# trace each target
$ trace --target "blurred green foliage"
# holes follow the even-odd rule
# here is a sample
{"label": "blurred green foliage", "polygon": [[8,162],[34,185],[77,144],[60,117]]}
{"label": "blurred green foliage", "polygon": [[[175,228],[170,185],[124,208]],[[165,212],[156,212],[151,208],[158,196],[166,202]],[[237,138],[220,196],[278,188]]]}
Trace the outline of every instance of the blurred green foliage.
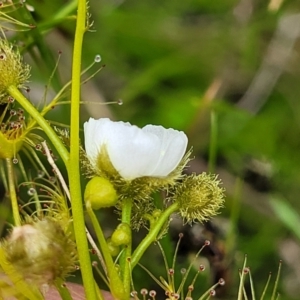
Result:
{"label": "blurred green foliage", "polygon": [[[300,172],[300,84],[299,34],[294,33],[300,25],[299,2],[295,0],[278,1],[252,0],[235,0],[137,1],[106,0],[102,1],[90,1],[90,20],[93,24],[91,32],[87,32],[84,44],[83,65],[88,65],[96,54],[100,54],[107,67],[91,81],[108,102],[123,99],[123,106],[114,105],[108,106],[115,119],[127,121],[142,126],[149,123],[172,127],[186,131],[195,157],[187,171],[206,172],[210,140],[210,118],[212,110],[217,115],[217,161],[215,169],[223,180],[228,196],[220,225],[223,231],[227,225],[226,220],[231,220],[229,233],[234,244],[226,244],[226,236],[216,236],[223,243],[224,255],[221,262],[229,275],[227,296],[232,298],[236,295],[238,276],[237,267],[241,267],[243,254],[247,253],[254,280],[260,293],[266,281],[269,271],[276,272],[279,259],[285,260],[285,255],[294,255],[294,261],[284,264],[280,290],[283,295],[281,299],[298,299],[299,285],[299,228],[293,228],[283,215],[299,218]],[[71,47],[75,24],[73,16],[76,1],[53,0],[49,1],[29,0],[25,3],[35,8],[33,12],[19,13],[17,17],[30,24],[36,23],[36,28],[30,31],[18,33],[17,38],[23,40],[25,48],[35,59],[33,82],[40,80],[37,69],[47,77],[53,70],[58,50],[62,50],[62,61],[70,59],[66,46]],[[136,283],[136,288],[152,286],[151,280],[139,270],[138,276],[143,278],[142,283]],[[285,199],[286,205],[270,204],[273,194]],[[53,81],[55,90],[64,83],[56,73]],[[295,249],[285,249],[286,240],[295,240]],[[158,275],[164,275],[159,262],[152,271]],[[240,179],[244,183],[236,195],[234,189]],[[148,253],[146,265],[151,268],[152,255],[157,254]],[[292,288],[288,289],[291,276],[298,281]],[[170,241],[165,243],[167,254],[172,255]],[[83,95],[85,101],[95,101],[89,98],[88,91]],[[240,212],[236,218],[231,218],[233,210]],[[254,86],[250,87],[255,78],[260,78]],[[90,112],[86,111],[82,118],[87,119]],[[66,121],[64,112],[60,117],[62,122]],[[246,106],[242,100],[247,98]],[[192,250],[187,248],[185,254]]]}

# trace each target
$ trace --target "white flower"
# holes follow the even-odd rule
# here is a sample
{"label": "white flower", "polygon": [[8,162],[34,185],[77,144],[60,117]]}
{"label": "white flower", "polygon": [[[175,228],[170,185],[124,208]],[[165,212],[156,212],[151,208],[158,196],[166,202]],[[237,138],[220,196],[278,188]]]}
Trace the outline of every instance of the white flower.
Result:
{"label": "white flower", "polygon": [[114,122],[106,118],[96,120],[90,117],[89,121],[84,123],[85,147],[87,155],[93,167],[97,168],[97,159],[104,147],[108,154],[110,161],[114,167],[124,179],[129,180],[144,176],[157,177],[166,177],[176,168],[182,159],[186,150],[187,144],[187,137],[184,132],[171,129],[167,129],[161,126],[147,125],[141,129],[128,123],[120,122]]}

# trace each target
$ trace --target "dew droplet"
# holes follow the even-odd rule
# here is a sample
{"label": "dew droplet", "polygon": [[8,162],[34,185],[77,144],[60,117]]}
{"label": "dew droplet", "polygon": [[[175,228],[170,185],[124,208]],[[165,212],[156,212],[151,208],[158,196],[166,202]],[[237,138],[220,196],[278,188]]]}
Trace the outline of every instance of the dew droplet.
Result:
{"label": "dew droplet", "polygon": [[156,291],[154,290],[150,290],[149,293],[150,298],[151,297],[155,297],[156,295]]}
{"label": "dew droplet", "polygon": [[204,271],[205,270],[205,266],[203,265],[199,265],[199,271]]}
{"label": "dew droplet", "polygon": [[92,264],[93,267],[97,267],[98,266],[98,262],[97,261],[93,261]]}
{"label": "dew droplet", "polygon": [[12,108],[10,111],[10,115],[13,116],[14,116],[18,113],[14,110]]}
{"label": "dew droplet", "polygon": [[32,196],[32,194],[33,196],[36,192],[35,188],[31,187],[28,191],[28,193],[27,191],[28,195]]}
{"label": "dew droplet", "polygon": [[144,288],[142,290],[141,288],[141,292],[140,290],[141,295],[147,295],[148,294],[148,290]]}
{"label": "dew droplet", "polygon": [[100,55],[99,54],[95,56],[94,61],[97,63],[101,62],[102,59]]}
{"label": "dew droplet", "polygon": [[13,164],[18,164],[18,160],[19,159],[15,158],[12,160]]}
{"label": "dew droplet", "polygon": [[16,100],[12,97],[10,95],[8,98],[8,102],[11,103],[12,103]]}
{"label": "dew droplet", "polygon": [[119,104],[117,105],[123,105],[123,100],[122,99],[118,99],[117,103]]}
{"label": "dew droplet", "polygon": [[220,278],[219,281],[218,281],[221,286],[225,285],[225,280],[222,278]]}
{"label": "dew droplet", "polygon": [[24,110],[20,108],[18,108],[17,113],[20,117],[21,116],[24,114]]}
{"label": "dew droplet", "polygon": [[41,151],[42,149],[42,145],[41,144],[37,144],[36,143],[35,148],[37,151]]}
{"label": "dew droplet", "polygon": [[172,275],[170,276],[174,275],[175,272],[174,269],[172,269],[172,268],[168,270],[169,275]]}
{"label": "dew droplet", "polygon": [[205,240],[205,241],[204,245],[207,246],[211,245],[210,244],[210,241],[209,240]]}

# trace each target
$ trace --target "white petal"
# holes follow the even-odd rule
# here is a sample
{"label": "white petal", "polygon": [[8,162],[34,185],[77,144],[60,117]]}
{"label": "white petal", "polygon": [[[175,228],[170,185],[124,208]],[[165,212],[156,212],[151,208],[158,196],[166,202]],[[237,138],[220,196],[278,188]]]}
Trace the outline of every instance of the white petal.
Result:
{"label": "white petal", "polygon": [[160,140],[161,145],[160,146],[159,153],[157,158],[157,162],[152,171],[149,175],[154,176],[166,176],[172,172],[177,166],[180,162],[183,157],[186,150],[188,139],[184,132],[171,129],[165,129],[164,127],[160,126],[146,125],[142,130],[153,134],[157,136]]}
{"label": "white petal", "polygon": [[127,127],[119,123],[115,123],[116,131],[110,135],[107,145],[108,154],[112,163],[121,176],[127,179],[133,179],[138,177],[147,176],[150,168],[156,163],[160,142],[158,138],[155,136],[143,133],[141,129],[135,126]]}
{"label": "white petal", "polygon": [[102,136],[100,132],[101,126],[103,122],[107,119],[94,120],[96,119],[90,118],[89,121],[84,123],[85,148],[86,150],[87,155],[93,165],[96,163],[97,155],[98,157],[101,148],[102,142]]}
{"label": "white petal", "polygon": [[173,129],[166,129],[161,126],[148,125],[141,129],[128,123],[120,122],[113,122],[108,119],[95,120],[91,118],[84,125],[86,153],[92,164],[95,165],[102,146],[105,145],[112,164],[122,177],[129,180],[140,177],[147,176],[163,177],[166,176],[175,169],[182,158],[185,152],[187,144],[187,138],[184,133]]}

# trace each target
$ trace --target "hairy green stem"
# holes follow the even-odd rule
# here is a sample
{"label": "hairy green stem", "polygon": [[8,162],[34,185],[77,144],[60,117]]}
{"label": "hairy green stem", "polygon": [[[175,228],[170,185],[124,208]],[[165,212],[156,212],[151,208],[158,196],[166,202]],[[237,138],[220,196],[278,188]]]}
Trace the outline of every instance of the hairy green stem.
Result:
{"label": "hairy green stem", "polygon": [[152,243],[156,240],[157,236],[164,225],[168,220],[171,214],[177,211],[179,206],[180,205],[176,202],[171,205],[163,212],[159,218],[150,229],[148,233],[144,239],[141,242],[132,255],[131,260],[131,265],[132,269],[134,268],[141,258],[144,253]]}
{"label": "hairy green stem", "polygon": [[68,151],[63,144],[61,140],[49,124],[41,115],[38,111],[29,101],[18,89],[16,86],[9,86],[7,90],[8,93],[15,99],[16,99],[20,104],[28,113],[38,124],[43,130],[50,140],[57,151],[59,155],[62,159],[65,165],[68,167],[69,159],[69,153]]}
{"label": "hairy green stem", "polygon": [[125,293],[123,284],[118,274],[108,248],[107,243],[100,225],[95,214],[90,205],[88,202],[86,206],[87,212],[91,221],[97,237],[101,250],[103,256],[106,264],[109,280],[110,290],[113,295],[117,299],[124,299],[124,300],[128,298],[126,294]]}
{"label": "hairy green stem", "polygon": [[[125,291],[128,295],[130,293],[131,281],[131,270],[130,263],[127,259],[131,259],[132,245],[132,236],[130,242],[126,247],[123,252],[120,259],[120,265]],[[130,228],[131,222],[132,201],[131,199],[125,199],[122,204],[122,222],[128,224]]]}
{"label": "hairy green stem", "polygon": [[76,27],[74,41],[72,64],[72,74],[71,103],[71,119],[70,124],[71,128],[70,133],[70,158],[68,168],[69,183],[70,189],[70,194],[72,201],[72,211],[75,236],[83,282],[87,299],[97,299],[93,277],[92,267],[88,248],[88,244],[85,231],[85,224],[82,200],[80,178],[80,163],[79,150],[80,146],[79,135],[79,125],[80,103],[81,60],[83,39],[84,34],[86,30],[86,21],[87,9],[85,0],[78,0],[77,17]]}
{"label": "hairy green stem", "polygon": [[11,158],[7,158],[6,161],[7,170],[8,176],[8,182],[9,194],[11,202],[13,215],[15,226],[21,226],[21,220],[19,212],[19,208],[17,198],[15,186],[15,182],[14,169],[13,163]]}
{"label": "hairy green stem", "polygon": [[61,279],[57,279],[55,283],[55,286],[59,293],[61,298],[63,299],[61,300],[72,300],[72,297],[67,287],[65,286],[64,285],[64,281]]}

